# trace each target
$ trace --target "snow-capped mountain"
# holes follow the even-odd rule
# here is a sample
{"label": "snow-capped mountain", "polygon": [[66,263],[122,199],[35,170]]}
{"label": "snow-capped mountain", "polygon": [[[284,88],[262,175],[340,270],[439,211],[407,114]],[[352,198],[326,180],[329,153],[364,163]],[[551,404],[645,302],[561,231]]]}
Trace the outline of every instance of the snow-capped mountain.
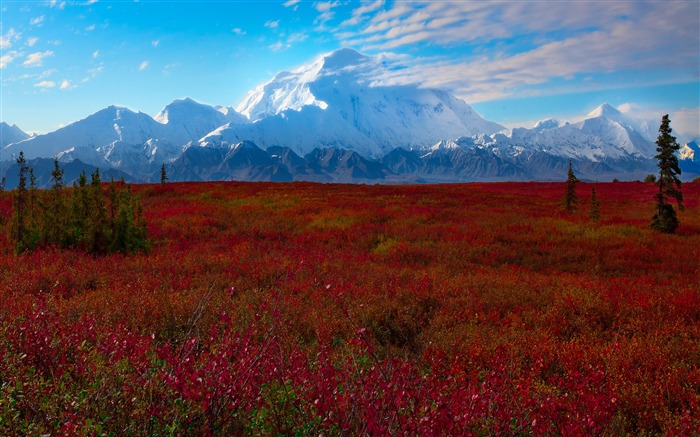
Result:
{"label": "snow-capped mountain", "polygon": [[685,161],[689,161],[693,162],[700,163],[700,147],[697,142],[691,141],[682,146],[679,151],[679,156],[681,160]]}
{"label": "snow-capped mountain", "polygon": [[14,125],[10,125],[5,122],[0,122],[0,149],[10,144],[21,141],[25,139],[30,137],[30,135],[21,130],[18,126]]}
{"label": "snow-capped mountain", "polygon": [[22,150],[28,159],[57,157],[65,163],[76,159],[95,166],[116,168],[134,175],[142,175],[150,173],[154,167],[175,159],[181,155],[184,146],[197,141],[206,134],[221,126],[248,122],[246,118],[227,107],[214,107],[198,103],[191,99],[174,100],[154,117],[122,107],[110,106],[81,120],[50,133],[29,138],[11,144],[4,148],[5,156],[15,156]]}
{"label": "snow-capped mountain", "polygon": [[[509,130],[478,115],[468,104],[444,91],[408,86],[387,86],[382,80],[389,72],[379,59],[346,48],[326,55],[312,63],[290,72],[282,72],[251,91],[237,107],[209,106],[187,98],[175,100],[154,116],[113,105],[56,131],[43,135],[29,137],[16,127],[2,123],[3,139],[10,138],[3,147],[2,159],[10,161],[22,150],[28,159],[57,157],[64,163],[80,161],[81,165],[121,171],[138,181],[158,180],[161,164],[167,165],[169,180],[225,180],[229,179],[337,181],[434,182],[481,180],[557,180],[565,177],[568,160],[573,161],[578,177],[590,179],[637,179],[655,170],[653,139],[632,118],[605,103],[574,124],[546,118],[531,128],[516,128]],[[681,151],[680,158],[692,174],[697,168],[698,144],[687,144]]]}
{"label": "snow-capped mountain", "polygon": [[164,137],[165,131],[162,125],[146,114],[121,107],[109,106],[86,118],[47,134],[38,135],[10,145],[5,148],[5,152],[9,154],[17,154],[22,150],[28,159],[41,157],[50,158],[62,152],[84,148],[96,150],[100,148],[108,148],[120,143],[134,145],[143,145],[150,139]]}
{"label": "snow-capped mountain", "polygon": [[437,148],[472,147],[488,148],[500,157],[515,156],[525,153],[541,152],[563,158],[595,162],[620,159],[645,159],[653,157],[655,149],[653,143],[642,137],[627,121],[626,117],[619,111],[607,104],[603,104],[587,115],[583,121],[574,124],[564,123],[549,119],[538,122],[532,129],[524,128],[514,128],[509,131],[488,135],[481,135],[469,137],[462,137],[456,140],[436,144]]}
{"label": "snow-capped mountain", "polygon": [[501,125],[485,120],[463,101],[443,91],[412,86],[385,86],[374,83],[388,71],[378,60],[349,49],[343,49],[321,57],[314,63],[290,72],[282,72],[250,92],[236,110],[253,120],[253,125],[233,126],[215,132],[203,140],[203,145],[216,145],[250,140],[262,147],[284,145],[303,155],[317,148],[336,147],[355,151],[366,157],[379,158],[397,147],[427,147],[441,139],[481,133],[494,133],[505,129]]}
{"label": "snow-capped mountain", "polygon": [[158,122],[166,126],[167,138],[174,144],[184,145],[191,141],[196,141],[216,129],[228,123],[234,124],[244,124],[248,122],[247,118],[228,107],[215,107],[199,103],[189,98],[172,101],[153,118]]}

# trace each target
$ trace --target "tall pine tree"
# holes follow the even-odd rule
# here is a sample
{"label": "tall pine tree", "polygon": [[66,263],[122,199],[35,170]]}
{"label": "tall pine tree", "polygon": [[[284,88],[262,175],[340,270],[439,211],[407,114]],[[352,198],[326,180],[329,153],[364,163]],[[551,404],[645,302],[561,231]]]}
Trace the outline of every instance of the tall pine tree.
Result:
{"label": "tall pine tree", "polygon": [[683,195],[681,191],[681,182],[679,176],[681,172],[676,154],[680,147],[672,133],[668,114],[662,117],[662,122],[659,129],[659,135],[656,142],[658,153],[655,157],[659,168],[659,176],[656,184],[659,190],[655,196],[656,202],[656,210],[651,223],[652,228],[664,233],[674,233],[679,224],[675,210],[668,199],[675,199],[680,210],[684,211],[683,200]]}

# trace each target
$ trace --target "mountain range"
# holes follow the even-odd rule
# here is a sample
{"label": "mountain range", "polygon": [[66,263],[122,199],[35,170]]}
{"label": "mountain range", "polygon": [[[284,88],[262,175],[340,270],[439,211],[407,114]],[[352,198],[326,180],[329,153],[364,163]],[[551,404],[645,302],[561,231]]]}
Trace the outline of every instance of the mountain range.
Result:
{"label": "mountain range", "polygon": [[[385,79],[392,71],[378,59],[348,49],[341,49],[290,72],[282,72],[250,91],[237,108],[205,105],[188,98],[173,101],[154,116],[113,105],[48,134],[30,136],[14,125],[1,123],[0,172],[4,169],[11,187],[10,168],[20,150],[39,169],[55,157],[77,168],[100,168],[134,181],[158,181],[163,163],[171,180],[245,180],[398,183],[521,180],[563,180],[570,159],[579,177],[588,180],[637,179],[655,171],[653,132],[606,103],[598,107],[578,123],[563,123],[553,119],[543,120],[531,128],[508,128],[483,118],[466,103],[445,91],[409,85],[387,85]],[[700,175],[700,153],[696,142],[685,144],[679,155],[686,178]]]}

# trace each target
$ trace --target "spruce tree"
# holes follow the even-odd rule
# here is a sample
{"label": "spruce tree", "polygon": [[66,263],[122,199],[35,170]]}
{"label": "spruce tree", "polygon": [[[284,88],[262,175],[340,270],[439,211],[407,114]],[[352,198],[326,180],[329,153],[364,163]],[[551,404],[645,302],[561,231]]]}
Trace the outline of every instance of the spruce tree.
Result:
{"label": "spruce tree", "polygon": [[76,246],[81,246],[86,239],[86,230],[87,216],[89,208],[89,196],[87,188],[87,175],[83,169],[76,182],[73,183],[71,203],[71,217],[70,222],[69,245]]}
{"label": "spruce tree", "polygon": [[87,221],[87,240],[89,251],[96,254],[106,252],[108,246],[110,229],[107,219],[107,212],[101,182],[99,167],[91,175],[91,179],[89,191],[89,199]]}
{"label": "spruce tree", "polygon": [[579,181],[576,177],[573,170],[572,166],[572,162],[573,161],[569,160],[568,167],[566,188],[565,195],[563,199],[563,209],[569,211],[574,211],[577,207],[578,201],[575,189],[576,185]]}
{"label": "spruce tree", "polygon": [[41,238],[41,228],[42,228],[40,220],[44,218],[43,214],[38,213],[40,208],[36,182],[36,178],[33,169],[30,165],[28,168],[29,179],[30,183],[28,195],[28,202],[26,210],[26,215],[28,220],[28,224],[25,233],[24,247],[28,250],[32,250],[38,246]]}
{"label": "spruce tree", "polygon": [[597,198],[595,187],[592,187],[591,205],[591,209],[589,213],[589,218],[593,221],[598,221],[600,218],[600,204]]}
{"label": "spruce tree", "polygon": [[161,184],[165,184],[167,181],[168,180],[165,166],[163,163],[161,169],[160,182]]}
{"label": "spruce tree", "polygon": [[44,229],[44,237],[47,244],[55,244],[63,248],[67,243],[67,218],[65,198],[64,193],[65,183],[63,179],[64,175],[64,170],[60,168],[58,160],[54,158],[54,168],[51,173],[51,187],[45,213],[46,219]]}
{"label": "spruce tree", "polygon": [[26,209],[27,197],[27,175],[29,171],[29,167],[25,159],[23,151],[20,152],[16,162],[19,168],[19,178],[14,201],[14,208],[11,229],[11,235],[15,245],[15,252],[20,253],[26,249],[25,244],[26,235],[27,231],[26,218],[27,213]]}
{"label": "spruce tree", "polygon": [[669,203],[669,199],[675,199],[680,210],[684,211],[683,200],[683,195],[681,191],[681,182],[679,176],[681,172],[676,154],[680,147],[672,133],[668,114],[663,116],[659,131],[659,135],[656,142],[657,146],[656,151],[659,153],[655,156],[659,170],[659,176],[657,182],[658,192],[655,196],[656,202],[656,210],[651,223],[652,228],[664,233],[674,233],[679,224],[673,205]]}

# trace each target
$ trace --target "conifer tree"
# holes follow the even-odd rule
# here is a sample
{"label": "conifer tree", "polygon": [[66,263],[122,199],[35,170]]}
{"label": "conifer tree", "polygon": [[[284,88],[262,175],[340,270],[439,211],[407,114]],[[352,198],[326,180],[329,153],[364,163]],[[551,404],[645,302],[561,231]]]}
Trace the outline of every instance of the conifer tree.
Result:
{"label": "conifer tree", "polygon": [[669,202],[669,198],[675,199],[680,210],[684,211],[683,200],[683,195],[681,191],[681,182],[679,176],[681,172],[676,154],[680,147],[672,133],[668,114],[663,116],[659,131],[659,135],[656,142],[658,153],[655,157],[659,168],[659,176],[657,182],[658,192],[655,196],[656,202],[656,210],[651,223],[652,228],[664,233],[674,233],[679,224],[673,205]]}
{"label": "conifer tree", "polygon": [[590,220],[594,221],[598,221],[600,218],[600,204],[597,198],[595,187],[592,187],[591,204],[591,209],[589,213],[589,216]]}
{"label": "conifer tree", "polygon": [[91,180],[88,198],[87,221],[87,239],[89,246],[89,251],[93,253],[101,253],[105,252],[108,245],[109,235],[108,237],[109,228],[107,220],[107,213],[101,183],[99,167],[91,175]]}
{"label": "conifer tree", "polygon": [[576,209],[578,204],[578,200],[576,195],[575,186],[579,181],[576,177],[573,170],[572,166],[572,162],[570,159],[568,165],[567,181],[565,195],[563,199],[563,209],[568,211],[572,211]]}
{"label": "conifer tree", "polygon": [[36,179],[33,168],[29,165],[28,170],[30,184],[28,194],[28,202],[26,210],[26,214],[28,223],[25,233],[24,244],[25,249],[31,250],[37,247],[41,238],[41,225],[40,220],[44,218],[43,214],[39,214],[39,201],[36,183]]}
{"label": "conifer tree", "polygon": [[25,245],[26,233],[26,226],[27,181],[27,175],[29,168],[24,156],[23,151],[20,152],[16,162],[19,168],[19,178],[14,201],[14,207],[11,228],[11,236],[15,243],[15,252],[20,253],[26,249]]}
{"label": "conifer tree", "polygon": [[6,181],[6,177],[4,175],[0,180],[0,193],[4,192],[5,190]]}
{"label": "conifer tree", "polygon": [[61,247],[67,244],[67,213],[64,193],[65,183],[63,179],[64,175],[64,170],[60,168],[58,160],[54,158],[54,168],[51,173],[51,179],[52,183],[48,201],[45,212],[46,219],[44,229],[44,237],[47,244],[55,244]]}
{"label": "conifer tree", "polygon": [[71,204],[70,235],[70,245],[79,246],[86,240],[86,232],[87,216],[89,208],[89,196],[87,188],[87,175],[83,169],[76,182],[73,185]]}
{"label": "conifer tree", "polygon": [[161,169],[160,182],[161,184],[165,184],[168,180],[168,179],[165,166],[163,163]]}

